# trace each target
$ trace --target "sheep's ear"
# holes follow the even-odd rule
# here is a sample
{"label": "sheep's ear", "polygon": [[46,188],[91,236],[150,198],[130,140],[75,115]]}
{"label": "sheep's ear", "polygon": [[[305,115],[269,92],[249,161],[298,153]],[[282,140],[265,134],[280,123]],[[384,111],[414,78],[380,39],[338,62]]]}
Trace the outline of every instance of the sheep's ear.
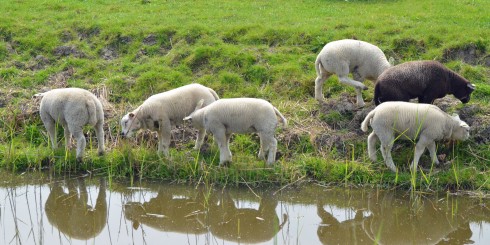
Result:
{"label": "sheep's ear", "polygon": [[458,114],[453,114],[452,117],[457,120],[460,121],[461,121],[461,120]]}
{"label": "sheep's ear", "polygon": [[388,60],[388,61],[391,66],[394,66],[395,64],[395,59],[394,58],[390,56]]}
{"label": "sheep's ear", "polygon": [[202,100],[198,100],[200,101],[197,103],[194,111],[201,109],[203,107],[204,99],[200,99]]}
{"label": "sheep's ear", "polygon": [[183,118],[183,122],[184,121],[192,120],[192,117],[190,116],[186,116],[188,117]]}
{"label": "sheep's ear", "polygon": [[133,113],[129,113],[129,118],[134,118],[135,114]]}
{"label": "sheep's ear", "polygon": [[471,91],[475,90],[476,86],[475,84],[468,84],[468,86],[467,84],[468,88],[472,89],[471,90]]}

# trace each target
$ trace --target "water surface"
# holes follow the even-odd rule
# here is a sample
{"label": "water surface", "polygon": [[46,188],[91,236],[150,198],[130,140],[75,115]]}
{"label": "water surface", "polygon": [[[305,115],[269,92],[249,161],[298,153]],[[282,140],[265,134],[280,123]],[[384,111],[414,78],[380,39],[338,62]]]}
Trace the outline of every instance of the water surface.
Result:
{"label": "water surface", "polygon": [[237,244],[426,244],[490,244],[490,199],[483,197],[475,197],[447,194],[421,194],[411,197],[409,192],[372,189],[335,188],[311,184],[293,187],[265,189],[261,188],[226,188],[149,182],[127,183],[109,182],[105,179],[74,176],[53,177],[46,173],[17,175],[2,173],[0,187],[0,244]]}

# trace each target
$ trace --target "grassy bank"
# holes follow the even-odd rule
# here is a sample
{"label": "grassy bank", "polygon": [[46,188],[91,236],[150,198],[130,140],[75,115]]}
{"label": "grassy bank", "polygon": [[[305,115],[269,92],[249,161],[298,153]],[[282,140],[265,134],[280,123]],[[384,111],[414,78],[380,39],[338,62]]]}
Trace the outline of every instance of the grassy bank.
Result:
{"label": "grassy bank", "polygon": [[[103,172],[114,178],[138,177],[187,181],[209,181],[231,184],[249,183],[257,184],[278,183],[285,184],[307,179],[344,184],[395,186],[405,188],[415,185],[422,189],[490,189],[489,148],[490,42],[490,4],[486,1],[395,1],[181,1],[46,1],[41,4],[36,1],[1,1],[0,6],[0,164],[3,168],[18,171],[52,166],[61,172],[85,170]],[[373,107],[370,103],[364,108],[355,108],[355,94],[353,89],[340,84],[336,77],[329,78],[325,86],[326,103],[320,104],[313,99],[315,73],[313,64],[319,50],[330,41],[346,38],[361,39],[377,45],[398,63],[413,60],[439,60],[478,86],[469,104],[463,105],[451,96],[437,102],[447,112],[459,112],[472,128],[470,141],[454,144],[442,142],[438,145],[438,155],[446,163],[442,166],[432,166],[427,155],[423,156],[420,171],[415,175],[410,174],[408,166],[413,156],[414,144],[410,142],[398,143],[393,152],[400,173],[392,173],[382,164],[380,153],[375,164],[367,158],[366,135],[358,130],[363,117]],[[212,88],[223,98],[236,97],[257,97],[269,100],[288,118],[290,126],[278,130],[279,154],[277,165],[269,167],[257,159],[258,137],[251,135],[235,135],[232,140],[233,164],[226,168],[218,168],[219,152],[212,138],[208,137],[206,146],[199,152],[192,149],[195,132],[187,124],[174,130],[170,159],[157,155],[155,134],[142,132],[130,141],[119,138],[119,120],[128,110],[133,109],[151,95],[196,81]],[[82,87],[105,97],[107,153],[102,157],[96,156],[96,141],[93,130],[87,128],[88,144],[85,164],[75,164],[74,151],[50,150],[44,127],[37,113],[38,101],[31,98],[34,93],[60,87]],[[368,103],[373,97],[373,82],[365,81],[369,89],[363,93]]]}

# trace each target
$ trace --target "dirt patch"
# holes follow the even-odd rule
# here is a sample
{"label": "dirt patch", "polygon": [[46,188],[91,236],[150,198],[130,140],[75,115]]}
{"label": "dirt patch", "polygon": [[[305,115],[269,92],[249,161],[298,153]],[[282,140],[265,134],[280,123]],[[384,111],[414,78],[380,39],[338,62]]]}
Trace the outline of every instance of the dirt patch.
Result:
{"label": "dirt patch", "polygon": [[79,40],[84,40],[89,39],[100,34],[100,28],[98,27],[93,27],[89,28],[78,28],[77,31],[78,36]]}
{"label": "dirt patch", "polygon": [[35,70],[40,70],[46,68],[50,63],[50,61],[45,57],[41,55],[37,55],[34,59],[28,62],[27,67],[29,69],[34,71]]}
{"label": "dirt patch", "polygon": [[59,37],[61,41],[61,42],[65,43],[73,40],[74,39],[73,35],[70,31],[66,30],[62,32],[61,33]]}
{"label": "dirt patch", "polygon": [[490,110],[483,108],[478,105],[469,105],[471,106],[466,106],[460,109],[458,113],[463,121],[467,122],[470,127],[470,141],[471,139],[477,144],[486,144],[490,143]]}
{"label": "dirt patch", "polygon": [[104,59],[105,60],[113,60],[119,57],[119,55],[115,48],[111,47],[104,47],[100,52],[100,57]]}
{"label": "dirt patch", "polygon": [[318,152],[323,152],[330,153],[333,151],[342,156],[346,156],[349,151],[350,143],[360,140],[360,137],[356,134],[352,132],[348,132],[344,133],[338,132],[332,131],[334,132],[325,132],[321,134],[317,135],[313,137],[313,143]]}
{"label": "dirt patch", "polygon": [[484,49],[475,44],[471,43],[461,47],[449,48],[444,50],[442,60],[443,62],[447,62],[453,60],[461,60],[467,64],[476,65],[480,64],[490,66],[490,64],[484,64],[486,63],[490,63],[490,58],[487,58],[486,54]]}
{"label": "dirt patch", "polygon": [[79,51],[76,47],[72,46],[59,46],[55,48],[53,52],[54,55],[60,57],[66,57],[71,55],[72,56],[78,58],[85,58],[86,56],[83,52]]}
{"label": "dirt patch", "polygon": [[452,108],[454,108],[461,103],[459,100],[451,96],[445,96],[445,97],[438,99],[437,98],[434,102],[434,105],[438,106],[440,109],[447,113],[453,114],[449,112],[451,112]]}
{"label": "dirt patch", "polygon": [[64,88],[68,86],[67,83],[68,79],[72,77],[75,72],[74,68],[73,67],[69,67],[69,68],[65,70],[50,76],[47,84],[49,88],[44,88],[41,90],[46,91],[47,91],[53,88]]}
{"label": "dirt patch", "polygon": [[151,34],[147,36],[143,39],[143,44],[145,45],[152,46],[150,45],[155,45],[157,42],[157,36],[155,34]]}
{"label": "dirt patch", "polygon": [[360,129],[360,125],[366,116],[375,106],[370,103],[366,103],[364,107],[360,108],[356,105],[355,101],[355,97],[350,96],[346,94],[342,94],[339,98],[329,99],[322,103],[320,107],[320,119],[327,123],[332,129],[337,130],[347,130],[352,132],[361,133]]}

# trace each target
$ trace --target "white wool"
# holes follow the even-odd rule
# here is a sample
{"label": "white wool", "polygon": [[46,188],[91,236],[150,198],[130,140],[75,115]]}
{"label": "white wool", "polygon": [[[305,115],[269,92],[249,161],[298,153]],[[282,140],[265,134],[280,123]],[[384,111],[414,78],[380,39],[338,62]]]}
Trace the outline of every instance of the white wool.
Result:
{"label": "white wool", "polygon": [[[168,155],[171,135],[171,128],[175,125],[181,124],[184,117],[188,115],[194,111],[197,104],[201,99],[205,107],[219,98],[215,91],[202,85],[194,83],[161,93],[153,95],[143,102],[138,108],[124,116],[121,120],[122,135],[129,137],[135,132],[140,129],[147,129],[158,132],[159,143],[158,146],[158,151]],[[200,130],[196,142],[195,148],[199,148],[203,141],[205,134],[205,130]]]}
{"label": "white wool", "polygon": [[414,140],[418,139],[416,146],[412,168],[416,168],[420,157],[425,149],[428,148],[432,160],[437,164],[439,163],[435,152],[435,141],[444,139],[461,140],[466,140],[469,136],[469,126],[456,115],[451,116],[444,112],[435,105],[427,104],[420,104],[405,102],[384,102],[371,111],[366,117],[360,127],[365,133],[368,129],[368,123],[373,128],[373,132],[368,136],[368,148],[369,156],[372,161],[376,161],[376,154],[375,145],[378,138],[381,143],[381,149],[386,165],[393,171],[397,171],[391,156],[391,150],[396,136],[402,135],[396,139],[407,140]]}
{"label": "white wool", "polygon": [[[356,88],[357,100],[358,106],[364,106],[364,103],[361,91],[368,88],[362,83],[366,79],[375,81],[382,72],[392,66],[380,48],[367,42],[357,40],[345,39],[327,43],[318,55],[315,63],[315,67],[317,75],[315,82],[315,98],[320,102],[324,100],[323,91],[323,84],[332,74],[336,74],[341,82]],[[353,79],[348,77],[349,73],[352,73]]]}
{"label": "white wool", "polygon": [[57,148],[56,132],[55,128],[57,124],[63,125],[66,145],[67,149],[72,135],[77,139],[77,159],[81,161],[86,143],[83,133],[83,126],[88,125],[95,126],[98,143],[98,150],[99,154],[103,154],[104,150],[104,134],[103,130],[104,116],[102,105],[95,95],[86,90],[78,88],[63,88],[61,89],[56,89],[40,94],[35,95],[42,97],[40,108],[40,116],[49,134],[53,148]]}
{"label": "white wool", "polygon": [[236,98],[232,99],[221,99],[201,109],[198,109],[183,120],[191,120],[194,127],[207,130],[213,134],[220,148],[220,164],[231,161],[231,153],[229,149],[229,139],[232,133],[249,133],[256,132],[260,136],[261,142],[259,157],[265,159],[266,152],[269,152],[267,160],[268,165],[275,162],[275,156],[277,149],[277,141],[274,137],[276,127],[278,123],[277,116],[280,117],[283,125],[287,125],[287,121],[279,111],[267,101],[261,99],[249,98]]}

